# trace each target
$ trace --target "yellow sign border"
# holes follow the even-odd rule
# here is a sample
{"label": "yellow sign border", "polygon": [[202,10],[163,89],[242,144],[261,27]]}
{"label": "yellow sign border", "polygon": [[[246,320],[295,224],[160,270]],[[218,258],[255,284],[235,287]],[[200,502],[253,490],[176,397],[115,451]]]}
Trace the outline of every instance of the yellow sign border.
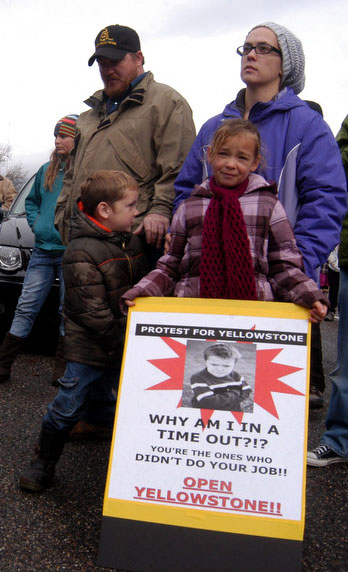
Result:
{"label": "yellow sign border", "polygon": [[[117,425],[119,402],[117,404],[114,429],[107,476],[103,508],[103,516],[177,526],[222,532],[241,534],[302,541],[304,533],[305,511],[306,449],[308,426],[308,412],[310,360],[311,327],[308,321],[307,342],[308,353],[307,372],[306,412],[304,434],[301,520],[284,520],[250,515],[246,516],[221,512],[216,512],[179,507],[165,506],[158,504],[144,504],[139,502],[109,498],[108,493],[110,485],[111,471]],[[125,347],[127,347],[131,313],[136,312],[217,314],[246,315],[262,317],[273,317],[287,319],[308,319],[309,311],[302,307],[288,303],[247,301],[200,299],[196,298],[170,298],[153,297],[136,299],[136,306],[130,309],[127,324]],[[120,390],[121,392],[126,351],[123,357],[120,380]]]}

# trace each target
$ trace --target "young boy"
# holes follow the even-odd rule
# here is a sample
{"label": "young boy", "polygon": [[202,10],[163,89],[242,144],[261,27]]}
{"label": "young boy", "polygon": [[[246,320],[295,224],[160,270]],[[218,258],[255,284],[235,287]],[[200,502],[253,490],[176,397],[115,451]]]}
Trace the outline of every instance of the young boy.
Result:
{"label": "young boy", "polygon": [[240,352],[233,345],[222,343],[217,343],[206,348],[204,352],[205,368],[191,377],[191,386],[194,396],[192,400],[192,407],[204,409],[212,409],[234,411],[241,411],[251,404],[249,397],[252,389],[245,381],[235,370],[235,366],[237,361],[241,356]]}
{"label": "young boy", "polygon": [[[132,224],[137,213],[138,185],[132,177],[120,171],[96,171],[81,185],[81,198],[75,206],[73,217],[71,221],[70,240],[63,259],[65,290],[64,308],[65,324],[65,356],[68,361],[64,376],[60,378],[58,392],[43,418],[39,441],[39,453],[26,469],[20,479],[20,487],[28,491],[41,492],[50,485],[53,479],[55,466],[59,459],[70,431],[90,405],[89,398],[94,398],[95,416],[103,415],[102,425],[113,420],[114,407],[110,405],[110,394],[116,391],[124,338],[125,320],[119,309],[119,297],[146,273],[147,267],[139,238],[131,234]],[[109,419],[105,419],[106,406],[109,406]]]}

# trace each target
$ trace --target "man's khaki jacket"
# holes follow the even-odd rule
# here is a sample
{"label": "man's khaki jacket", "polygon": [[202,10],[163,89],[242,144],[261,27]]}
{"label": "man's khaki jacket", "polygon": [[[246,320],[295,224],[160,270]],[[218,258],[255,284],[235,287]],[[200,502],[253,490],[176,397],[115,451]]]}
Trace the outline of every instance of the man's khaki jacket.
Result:
{"label": "man's khaki jacket", "polygon": [[103,169],[124,171],[133,176],[139,184],[140,191],[137,209],[140,213],[136,220],[134,229],[148,213],[156,213],[171,218],[175,179],[195,138],[195,130],[190,107],[184,98],[171,87],[156,82],[149,71],[122,102],[117,110],[107,116],[104,92],[99,90],[85,102],[93,109],[81,114],[77,123],[77,132],[71,167],[65,175],[63,189],[57,202],[55,223],[59,230],[64,244],[68,244],[70,220],[74,205],[80,194],[80,186],[92,172]]}

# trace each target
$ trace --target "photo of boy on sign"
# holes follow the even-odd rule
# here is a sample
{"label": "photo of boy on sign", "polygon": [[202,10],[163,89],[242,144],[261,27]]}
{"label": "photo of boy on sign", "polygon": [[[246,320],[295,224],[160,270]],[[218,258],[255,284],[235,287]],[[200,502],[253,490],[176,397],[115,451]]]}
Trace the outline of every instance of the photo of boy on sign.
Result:
{"label": "photo of boy on sign", "polygon": [[[191,392],[191,404],[188,404],[188,392],[184,385],[183,405],[202,409],[253,412],[252,387],[240,370],[237,364],[242,355],[235,343],[219,343],[193,342],[188,342],[187,354],[188,362],[192,362],[191,354],[196,355],[198,344],[203,351],[204,367],[189,376]],[[255,370],[255,361],[253,360],[248,369]],[[189,350],[195,344],[195,353]],[[200,356],[200,366],[203,360]]]}

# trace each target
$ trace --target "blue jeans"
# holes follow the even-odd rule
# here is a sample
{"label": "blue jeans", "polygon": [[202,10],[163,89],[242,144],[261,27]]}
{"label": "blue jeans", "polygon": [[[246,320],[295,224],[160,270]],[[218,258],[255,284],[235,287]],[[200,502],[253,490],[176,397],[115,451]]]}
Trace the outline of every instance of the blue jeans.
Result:
{"label": "blue jeans", "polygon": [[348,267],[341,268],[340,275],[340,283],[338,301],[339,320],[337,346],[337,360],[335,370],[329,375],[332,382],[332,389],[326,421],[327,430],[322,437],[321,442],[328,445],[339,455],[344,457],[348,457]]}
{"label": "blue jeans", "polygon": [[64,374],[59,380],[59,386],[57,394],[53,402],[48,405],[48,409],[42,420],[42,426],[51,431],[59,431],[71,428],[82,418],[93,424],[112,427],[114,418],[119,372],[119,368],[104,368],[91,366],[69,361]]}
{"label": "blue jeans", "polygon": [[64,291],[64,286],[62,264],[63,253],[54,255],[48,251],[42,249],[34,248],[26,272],[21,294],[18,300],[14,316],[10,330],[11,334],[18,337],[25,338],[29,335],[33,326],[35,320],[40,310],[48,295],[55,278],[58,277],[60,282],[60,302],[59,306],[60,326],[60,335],[64,335],[63,307]]}

